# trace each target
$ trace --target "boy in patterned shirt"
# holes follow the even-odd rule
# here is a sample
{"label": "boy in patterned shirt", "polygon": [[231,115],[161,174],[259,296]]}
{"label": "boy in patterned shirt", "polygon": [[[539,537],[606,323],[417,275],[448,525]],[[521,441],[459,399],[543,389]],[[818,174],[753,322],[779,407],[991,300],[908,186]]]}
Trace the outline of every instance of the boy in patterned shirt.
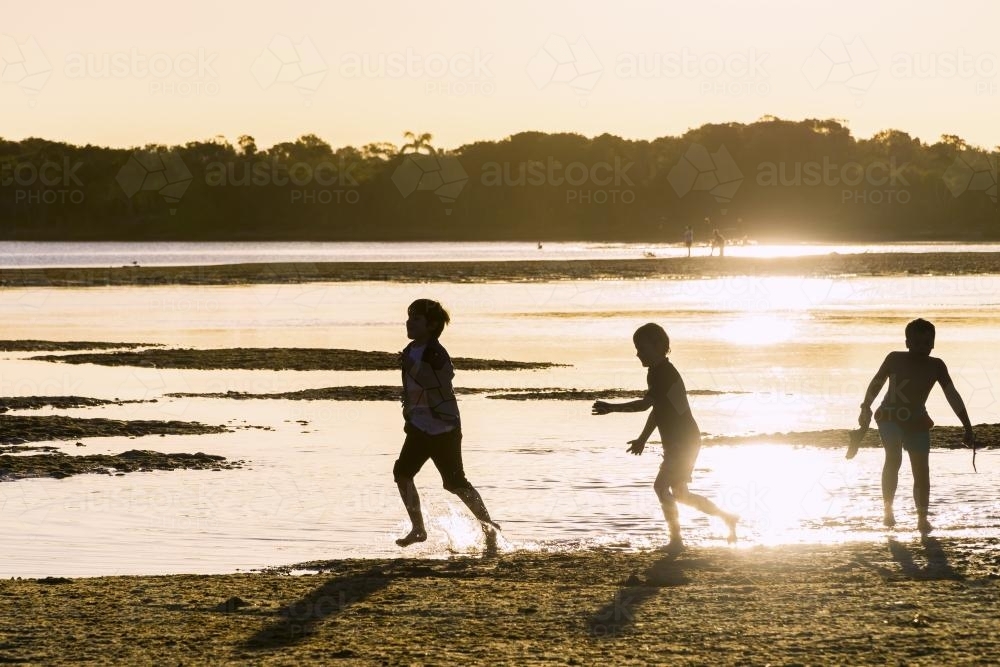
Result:
{"label": "boy in patterned shirt", "polygon": [[486,539],[487,551],[495,551],[498,526],[491,518],[480,495],[467,479],[464,472],[461,449],[462,434],[459,411],[452,384],[454,370],[450,356],[438,339],[451,318],[439,302],[427,299],[418,299],[409,306],[406,325],[407,335],[411,341],[400,354],[403,386],[403,407],[405,440],[393,470],[393,475],[412,525],[410,533],[395,541],[400,547],[427,540],[419,497],[413,478],[430,458],[441,475],[444,488],[458,496],[481,523]]}

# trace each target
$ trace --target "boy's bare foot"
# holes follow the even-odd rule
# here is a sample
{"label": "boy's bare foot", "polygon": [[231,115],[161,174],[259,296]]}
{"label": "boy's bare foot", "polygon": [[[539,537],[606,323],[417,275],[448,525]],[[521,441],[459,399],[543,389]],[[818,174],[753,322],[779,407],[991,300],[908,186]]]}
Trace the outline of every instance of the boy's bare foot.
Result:
{"label": "boy's bare foot", "polygon": [[495,556],[498,551],[498,544],[497,537],[501,527],[497,523],[491,520],[481,521],[481,526],[484,534],[485,542],[485,548],[484,555],[489,556]]}
{"label": "boy's bare foot", "polygon": [[418,529],[414,528],[405,536],[396,540],[395,541],[398,546],[402,547],[406,547],[414,543],[426,541],[427,537],[426,531],[422,529]]}
{"label": "boy's bare foot", "polygon": [[723,518],[728,528],[727,543],[732,544],[737,542],[736,526],[740,517],[734,514],[726,514]]}
{"label": "boy's bare foot", "polygon": [[489,557],[496,556],[498,552],[498,543],[497,539],[498,531],[491,526],[488,529],[484,530],[485,544],[484,551],[484,555]]}
{"label": "boy's bare foot", "polygon": [[892,528],[896,526],[896,521],[893,513],[891,509],[886,509],[888,510],[884,510],[883,521],[883,525],[888,528]]}
{"label": "boy's bare foot", "polygon": [[919,517],[917,526],[918,530],[922,536],[926,536],[933,530],[933,526],[931,525],[926,517]]}
{"label": "boy's bare foot", "polygon": [[676,555],[684,550],[684,545],[680,537],[672,537],[669,542],[664,549],[665,553],[672,555]]}

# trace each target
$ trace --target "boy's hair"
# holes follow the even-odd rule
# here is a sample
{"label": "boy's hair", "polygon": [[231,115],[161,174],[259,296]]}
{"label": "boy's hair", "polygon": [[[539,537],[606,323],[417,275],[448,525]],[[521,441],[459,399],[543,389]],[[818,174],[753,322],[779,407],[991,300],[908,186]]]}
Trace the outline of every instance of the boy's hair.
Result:
{"label": "boy's hair", "polygon": [[935,336],[935,326],[930,322],[921,318],[918,318],[908,323],[905,328],[905,336],[908,341],[922,334],[930,334],[932,337]]}
{"label": "boy's hair", "polygon": [[431,328],[434,337],[437,338],[441,335],[446,324],[450,323],[450,317],[448,313],[439,302],[428,299],[416,299],[408,308],[407,312],[411,315],[420,315],[424,317]]}
{"label": "boy's hair", "polygon": [[670,343],[668,335],[663,328],[654,323],[647,323],[636,330],[633,336],[633,341],[637,341],[641,339],[648,341],[660,347],[665,355],[670,353]]}

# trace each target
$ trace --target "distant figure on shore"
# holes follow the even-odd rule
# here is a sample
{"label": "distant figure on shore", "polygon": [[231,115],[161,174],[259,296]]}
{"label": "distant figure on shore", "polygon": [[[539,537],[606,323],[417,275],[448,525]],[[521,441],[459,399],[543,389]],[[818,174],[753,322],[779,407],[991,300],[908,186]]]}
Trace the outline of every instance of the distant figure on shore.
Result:
{"label": "distant figure on shore", "polygon": [[537,244],[537,248],[538,250],[542,250],[543,249],[543,245],[542,242],[538,242]]}
{"label": "distant figure on shore", "polygon": [[714,251],[717,247],[719,249],[720,257],[724,257],[724,251],[726,243],[726,239],[722,235],[718,229],[713,229],[713,236],[711,242],[710,256],[714,255]]}
{"label": "distant figure on shore", "polygon": [[694,240],[694,232],[691,226],[689,225],[685,227],[683,235],[683,242],[686,247],[687,251],[687,257],[690,258],[693,244]]}
{"label": "distant figure on shore", "polygon": [[592,407],[592,415],[603,415],[613,412],[638,412],[653,408],[639,437],[629,442],[628,452],[637,455],[642,454],[647,440],[654,429],[658,429],[663,448],[663,458],[654,486],[670,531],[670,541],[667,546],[668,552],[676,554],[683,549],[678,514],[677,501],[689,505],[705,513],[719,517],[726,523],[729,531],[728,540],[733,543],[736,539],[737,516],[723,511],[707,498],[690,492],[688,486],[701,443],[699,428],[691,413],[683,380],[667,357],[670,351],[669,337],[659,325],[649,322],[635,331],[633,338],[636,354],[643,366],[648,368],[647,377],[648,391],[642,399],[618,404],[596,401]]}
{"label": "distant figure on shore", "polygon": [[[913,477],[913,495],[918,519],[917,528],[924,536],[933,530],[928,518],[930,485],[929,468],[930,430],[933,425],[924,405],[935,383],[939,383],[949,404],[965,428],[963,443],[974,448],[976,444],[972,426],[963,401],[952,381],[945,364],[941,359],[930,356],[935,340],[934,324],[922,319],[917,319],[908,323],[905,329],[905,344],[908,351],[895,351],[888,354],[867,388],[858,420],[862,432],[869,426],[874,415],[884,448],[885,458],[881,480],[884,509],[883,523],[887,528],[895,525],[893,505],[904,448],[908,453]],[[885,398],[873,415],[871,407],[887,379],[890,383]]]}
{"label": "distant figure on shore", "polygon": [[480,522],[486,538],[487,552],[495,552],[498,525],[493,522],[480,495],[465,477],[461,448],[462,435],[459,410],[452,383],[454,370],[450,356],[438,340],[450,318],[446,310],[436,300],[418,299],[408,307],[406,326],[407,336],[411,341],[400,353],[403,387],[404,443],[393,469],[393,475],[412,525],[410,533],[395,542],[402,547],[427,540],[427,535],[414,478],[429,458],[439,471],[445,489],[458,496]]}

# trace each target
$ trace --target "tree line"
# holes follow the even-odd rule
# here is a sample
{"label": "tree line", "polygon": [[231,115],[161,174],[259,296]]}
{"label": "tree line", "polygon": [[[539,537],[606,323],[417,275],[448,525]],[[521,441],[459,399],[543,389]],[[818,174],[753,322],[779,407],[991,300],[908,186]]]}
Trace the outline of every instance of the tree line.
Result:
{"label": "tree line", "polygon": [[591,138],[571,133],[522,132],[498,141],[478,141],[447,152],[434,148],[432,135],[407,132],[401,145],[381,143],[336,148],[313,134],[259,150],[253,137],[241,135],[234,144],[222,137],[175,146],[151,145],[127,149],[74,145],[35,138],[0,142],[0,238],[7,240],[503,240],[678,241],[689,224],[703,241],[717,227],[728,236],[761,240],[848,241],[993,240],[1000,238],[1000,211],[997,204],[997,157],[1000,147],[976,147],[951,134],[929,144],[900,130],[885,130],[867,139],[854,138],[844,123],[833,119],[789,121],[767,116],[754,123],[707,124],[681,135],[638,141],[607,134]]}

